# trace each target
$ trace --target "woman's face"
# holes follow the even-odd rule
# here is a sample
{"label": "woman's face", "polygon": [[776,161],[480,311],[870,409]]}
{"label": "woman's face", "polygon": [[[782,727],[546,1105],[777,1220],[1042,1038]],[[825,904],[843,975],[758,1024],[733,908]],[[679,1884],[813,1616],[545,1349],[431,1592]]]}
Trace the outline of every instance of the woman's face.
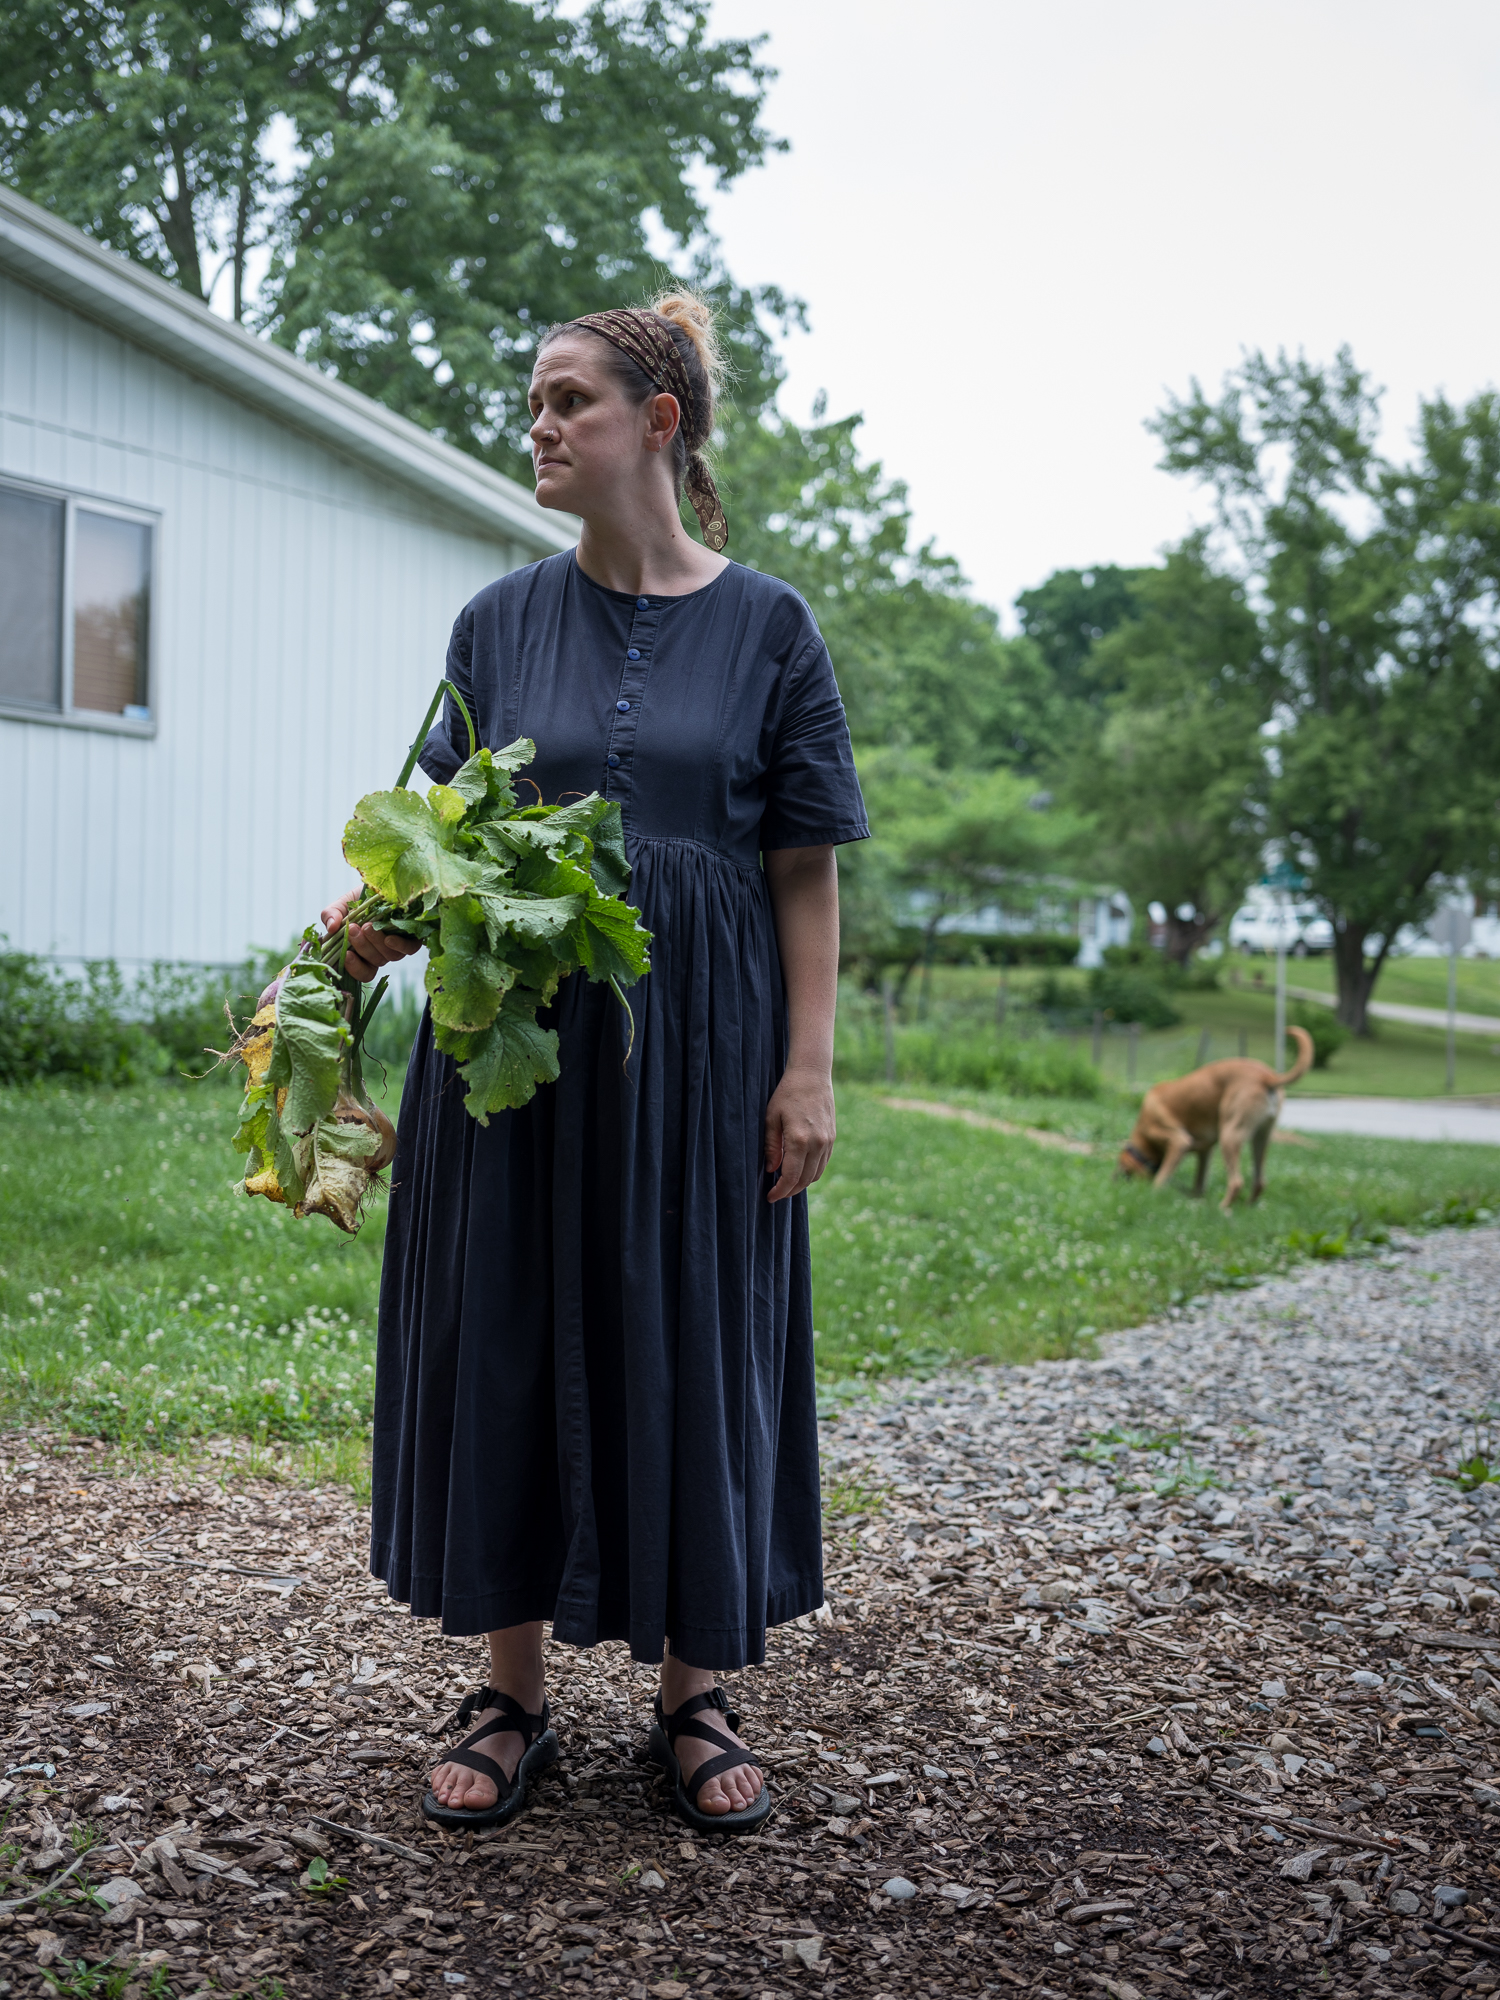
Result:
{"label": "woman's face", "polygon": [[597,335],[564,333],[545,347],[534,368],[529,398],[533,421],[530,432],[538,503],[587,518],[639,505],[643,483],[665,479],[670,494],[671,481],[669,445],[679,422],[678,402],[665,392],[632,404],[613,374],[606,344]]}

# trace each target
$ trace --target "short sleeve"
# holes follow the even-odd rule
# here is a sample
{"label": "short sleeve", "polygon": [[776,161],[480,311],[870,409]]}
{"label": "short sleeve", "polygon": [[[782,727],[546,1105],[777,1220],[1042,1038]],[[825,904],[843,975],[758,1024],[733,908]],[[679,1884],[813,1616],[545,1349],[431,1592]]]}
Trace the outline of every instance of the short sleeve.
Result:
{"label": "short sleeve", "polygon": [[760,837],[761,851],[843,844],[870,837],[870,831],[855,767],[847,720],[826,646],[819,636],[793,667],[772,747]]}
{"label": "short sleeve", "polygon": [[[457,705],[450,692],[445,694],[443,708],[438,721],[429,733],[419,756],[420,767],[436,782],[448,784],[468,757],[468,733]],[[445,668],[446,677],[459,689],[472,717],[476,716],[472,668],[472,609],[470,605],[458,616],[451,633]]]}

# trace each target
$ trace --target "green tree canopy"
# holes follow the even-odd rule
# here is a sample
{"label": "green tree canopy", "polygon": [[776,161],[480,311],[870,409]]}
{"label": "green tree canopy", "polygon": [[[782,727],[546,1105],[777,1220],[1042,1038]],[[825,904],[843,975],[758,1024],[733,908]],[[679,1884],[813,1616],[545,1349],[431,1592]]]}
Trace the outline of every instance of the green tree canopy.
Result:
{"label": "green tree canopy", "polygon": [[844,851],[840,863],[845,955],[872,968],[889,959],[911,964],[928,957],[942,922],[996,908],[1010,914],[1032,914],[1050,900],[1068,897],[1072,873],[1091,856],[1093,830],[1080,814],[1053,805],[1031,778],[1007,769],[945,771],[929,751],[887,747],[868,750],[860,757],[860,773],[875,839]]}
{"label": "green tree canopy", "polygon": [[1196,384],[1157,419],[1166,468],[1207,481],[1218,498],[1223,537],[1263,627],[1271,715],[1268,829],[1309,874],[1312,895],[1333,924],[1341,1021],[1364,1033],[1368,999],[1401,927],[1425,923],[1445,888],[1460,877],[1482,891],[1495,882],[1500,852],[1496,775],[1500,768],[1500,399],[1485,393],[1459,409],[1440,397],[1422,405],[1414,455],[1402,466],[1377,454],[1378,398],[1345,349],[1331,367],[1252,354],[1211,401]]}
{"label": "green tree canopy", "polygon": [[252,317],[277,340],[477,455],[511,472],[526,428],[525,391],[537,327],[645,293],[659,269],[648,243],[653,220],[685,247],[704,230],[703,177],[725,186],[773,145],[759,121],[767,75],[751,42],[710,38],[706,5],[690,0],[597,1],[576,13],[551,0],[331,0],[251,7],[224,0],[108,0],[69,8],[19,0],[0,12],[0,176],[95,237],[204,298],[227,266],[236,319],[250,312],[246,275],[257,249],[271,262]]}
{"label": "green tree canopy", "polygon": [[1015,605],[1024,634],[1037,646],[1050,674],[1055,694],[1067,703],[1095,704],[1116,686],[1097,643],[1136,613],[1135,583],[1141,572],[1105,564],[1085,570],[1064,569],[1053,572],[1043,583],[1018,595]]}
{"label": "green tree canopy", "polygon": [[1267,769],[1259,731],[1269,714],[1262,633],[1240,583],[1210,568],[1202,537],[1193,537],[1158,569],[1132,573],[1132,616],[1096,642],[1085,669],[1089,681],[1115,690],[1082,729],[1066,764],[1065,793],[1096,818],[1102,868],[1142,906],[1155,898],[1167,908],[1167,955],[1183,963],[1232,911],[1248,882],[1258,873],[1266,834],[1263,799]]}
{"label": "green tree canopy", "polygon": [[913,548],[906,488],[857,452],[858,416],[798,426],[774,413],[775,365],[751,351],[742,361],[742,376],[759,367],[750,397],[741,388],[725,417],[722,472],[736,558],[788,580],[811,604],[830,647],[857,744],[926,746],[941,768],[1009,766],[1033,771],[1052,750],[1064,716],[1040,653],[1029,641],[1002,638],[994,612],[972,600],[957,565],[928,546]]}

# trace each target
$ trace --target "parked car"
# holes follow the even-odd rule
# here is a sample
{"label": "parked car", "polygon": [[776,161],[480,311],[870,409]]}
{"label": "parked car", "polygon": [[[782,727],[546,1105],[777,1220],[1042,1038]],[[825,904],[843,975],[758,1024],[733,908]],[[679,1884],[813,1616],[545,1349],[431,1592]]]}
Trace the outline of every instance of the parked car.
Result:
{"label": "parked car", "polygon": [[1330,952],[1334,943],[1330,921],[1311,904],[1291,904],[1282,912],[1274,902],[1268,899],[1244,904],[1230,920],[1228,939],[1231,948],[1254,954],[1275,955],[1284,922],[1286,948],[1290,955],[1304,957]]}

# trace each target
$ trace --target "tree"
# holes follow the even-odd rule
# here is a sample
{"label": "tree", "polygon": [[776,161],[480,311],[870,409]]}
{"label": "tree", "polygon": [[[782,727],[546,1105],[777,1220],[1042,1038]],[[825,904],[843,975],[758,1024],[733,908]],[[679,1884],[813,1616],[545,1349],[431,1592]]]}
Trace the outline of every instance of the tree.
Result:
{"label": "tree", "polygon": [[383,0],[301,0],[252,8],[226,0],[110,0],[71,9],[18,0],[0,14],[0,177],[202,300],[227,287],[233,315],[499,469],[527,479],[525,392],[539,329],[591,309],[645,297],[664,276],[650,245],[663,227],[724,312],[738,373],[723,425],[723,481],[737,557],[785,575],[807,595],[828,635],[859,741],[928,745],[945,768],[1001,762],[1034,769],[1062,735],[1062,715],[1041,654],[1029,641],[1002,639],[994,615],[969,599],[957,567],[928,548],[912,550],[905,490],[857,455],[857,417],[797,427],[774,414],[780,375],[771,335],[801,310],[772,289],[743,291],[719,267],[705,231],[704,184],[728,184],[775,145],[758,122],[768,76],[753,41],[711,39],[703,0]]}
{"label": "tree", "polygon": [[1060,735],[1063,715],[1039,651],[1028,641],[1003,638],[993,611],[972,601],[957,565],[927,545],[913,550],[906,488],[857,453],[858,416],[824,422],[821,406],[807,427],[776,415],[773,398],[780,381],[772,359],[753,352],[743,358],[734,403],[725,413],[721,470],[736,558],[789,580],[811,604],[832,652],[856,743],[926,746],[940,768],[1008,766],[1034,771]]}
{"label": "tree", "polygon": [[[503,470],[514,471],[526,426],[525,387],[540,326],[646,293],[659,271],[647,235],[653,217],[683,247],[704,230],[703,179],[726,186],[773,145],[758,121],[767,78],[752,41],[712,41],[700,0],[596,1],[576,14],[549,0],[314,0],[252,8],[230,0],[115,0],[69,8],[18,0],[0,15],[0,177],[95,236],[204,299],[227,271],[234,315]],[[252,313],[246,276],[256,252],[271,261]]]}
{"label": "tree", "polygon": [[1253,353],[1211,402],[1196,383],[1155,420],[1167,468],[1206,480],[1218,498],[1221,531],[1263,625],[1274,719],[1269,737],[1268,830],[1309,875],[1311,895],[1333,924],[1340,1021],[1366,1034],[1368,1000],[1402,926],[1424,924],[1444,891],[1461,878],[1483,891],[1497,878],[1500,735],[1500,399],[1486,393],[1459,409],[1440,398],[1422,405],[1415,457],[1398,467],[1376,453],[1378,398],[1345,349],[1330,368]]}
{"label": "tree", "polygon": [[846,907],[845,956],[874,967],[883,962],[901,961],[908,975],[917,963],[929,966],[942,924],[991,908],[1029,914],[1064,886],[1070,869],[1086,852],[1090,830],[1081,816],[1052,806],[1031,779],[1007,770],[944,771],[928,750],[882,748],[861,755],[860,768],[874,839],[841,855],[841,903]]}
{"label": "tree", "polygon": [[1024,634],[1036,645],[1049,669],[1057,695],[1069,703],[1095,706],[1115,686],[1098,650],[1099,641],[1136,614],[1136,579],[1144,573],[1104,564],[1085,570],[1058,570],[1040,585],[1019,594],[1015,603]]}
{"label": "tree", "polygon": [[1095,643],[1082,671],[1093,685],[1115,689],[1068,761],[1064,790],[1094,817],[1110,876],[1141,905],[1156,898],[1167,908],[1167,956],[1181,965],[1214,933],[1258,871],[1264,840],[1265,761],[1259,731],[1268,716],[1261,631],[1240,584],[1209,566],[1202,536],[1168,555],[1164,568],[1133,573],[1130,618]]}

